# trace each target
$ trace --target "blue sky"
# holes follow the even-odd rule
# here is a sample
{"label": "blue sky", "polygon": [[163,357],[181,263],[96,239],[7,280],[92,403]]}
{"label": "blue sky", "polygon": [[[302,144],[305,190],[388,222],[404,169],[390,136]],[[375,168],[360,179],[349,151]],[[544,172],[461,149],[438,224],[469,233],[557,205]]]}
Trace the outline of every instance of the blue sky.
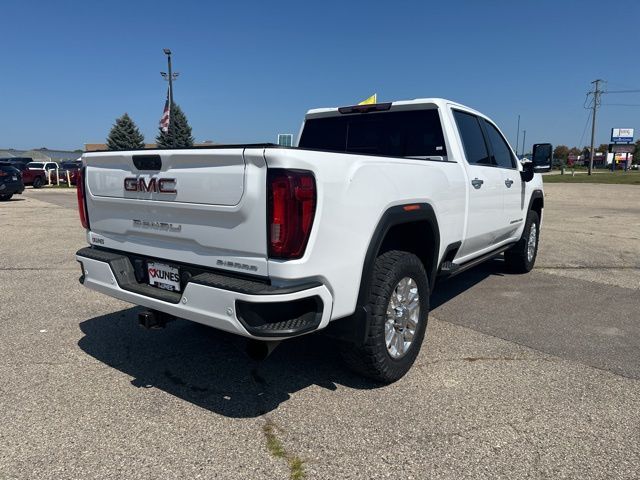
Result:
{"label": "blue sky", "polygon": [[[609,90],[640,89],[639,32],[635,23],[640,13],[640,2],[542,1],[358,1],[286,2],[270,1],[198,2],[130,1],[92,2],[4,0],[0,9],[2,21],[0,92],[0,148],[81,148],[85,142],[103,142],[115,118],[128,111],[149,141],[155,138],[167,88],[159,73],[167,67],[162,47],[170,47],[174,53],[174,69],[181,74],[175,85],[175,98],[187,115],[198,141],[235,142],[275,141],[277,133],[297,133],[303,115],[309,108],[353,104],[377,91],[379,101],[441,96],[467,104],[492,117],[515,144],[517,115],[521,114],[521,129],[527,129],[527,147],[538,140],[573,145],[588,143],[589,131],[582,135],[589,112],[582,107],[592,79],[606,78]],[[606,103],[640,104],[640,94],[605,94],[597,125],[597,143],[607,143],[610,127],[640,127],[640,107],[613,106]]]}

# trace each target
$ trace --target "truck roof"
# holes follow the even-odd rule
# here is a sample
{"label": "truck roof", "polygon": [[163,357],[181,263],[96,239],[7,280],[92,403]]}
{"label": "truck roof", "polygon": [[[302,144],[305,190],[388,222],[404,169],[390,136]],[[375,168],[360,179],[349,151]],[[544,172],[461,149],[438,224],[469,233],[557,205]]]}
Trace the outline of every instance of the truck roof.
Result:
{"label": "truck roof", "polygon": [[[402,106],[409,106],[432,105],[441,108],[447,105],[454,106],[473,112],[479,115],[485,116],[471,108],[457,102],[442,98],[416,98],[418,99],[406,100],[401,100],[389,102],[379,102],[382,103],[391,103],[391,108]],[[320,108],[310,109],[305,116],[325,115],[335,113],[339,113],[339,107],[329,107],[327,108]]]}

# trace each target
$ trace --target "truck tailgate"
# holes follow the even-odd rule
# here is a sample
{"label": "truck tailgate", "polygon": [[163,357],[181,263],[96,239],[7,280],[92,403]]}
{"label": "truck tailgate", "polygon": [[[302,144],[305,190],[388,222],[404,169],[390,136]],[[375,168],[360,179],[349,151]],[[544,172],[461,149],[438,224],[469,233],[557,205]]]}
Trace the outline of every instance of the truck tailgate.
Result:
{"label": "truck tailgate", "polygon": [[84,159],[86,166],[87,207],[90,225],[89,242],[94,245],[156,258],[258,275],[267,275],[266,205],[266,168],[262,149],[239,148],[179,150],[162,150],[138,152],[102,152],[85,154]]}

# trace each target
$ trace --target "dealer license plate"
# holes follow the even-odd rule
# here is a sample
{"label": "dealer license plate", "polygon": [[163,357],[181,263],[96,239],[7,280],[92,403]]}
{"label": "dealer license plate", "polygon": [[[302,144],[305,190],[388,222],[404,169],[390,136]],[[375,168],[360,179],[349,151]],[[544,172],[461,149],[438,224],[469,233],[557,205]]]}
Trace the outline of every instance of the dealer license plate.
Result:
{"label": "dealer license plate", "polygon": [[165,264],[154,262],[148,262],[147,267],[148,271],[149,285],[167,290],[179,292],[180,290],[180,277],[178,268]]}

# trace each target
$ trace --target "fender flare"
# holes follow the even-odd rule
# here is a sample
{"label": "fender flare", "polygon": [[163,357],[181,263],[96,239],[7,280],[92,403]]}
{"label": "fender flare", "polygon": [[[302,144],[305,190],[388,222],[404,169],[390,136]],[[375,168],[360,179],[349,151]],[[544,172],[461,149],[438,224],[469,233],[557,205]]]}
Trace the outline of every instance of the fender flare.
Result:
{"label": "fender flare", "polygon": [[[378,255],[383,242],[387,234],[392,227],[402,224],[420,221],[425,221],[431,226],[434,236],[434,249],[432,261],[432,270],[428,272],[430,287],[434,285],[435,277],[437,272],[440,241],[439,225],[433,207],[427,203],[410,203],[391,207],[384,212],[379,221],[372,236],[366,253],[361,275],[357,306],[363,306],[366,304],[370,286],[370,280],[375,259]],[[409,205],[411,209],[405,210]]]}
{"label": "fender flare", "polygon": [[528,207],[525,213],[526,213],[532,210],[533,202],[537,199],[541,199],[542,201],[542,208],[544,208],[544,194],[542,190],[538,189],[532,191],[529,201]]}
{"label": "fender flare", "polygon": [[387,234],[392,227],[402,224],[420,221],[427,221],[433,232],[434,245],[431,271],[427,272],[430,288],[434,286],[439,265],[440,232],[436,215],[432,206],[427,203],[410,203],[393,206],[387,209],[381,217],[374,231],[367,249],[361,274],[359,291],[354,313],[348,317],[331,323],[324,331],[328,336],[359,345],[363,343],[368,333],[367,311],[366,306],[370,290],[371,279],[374,263]]}

